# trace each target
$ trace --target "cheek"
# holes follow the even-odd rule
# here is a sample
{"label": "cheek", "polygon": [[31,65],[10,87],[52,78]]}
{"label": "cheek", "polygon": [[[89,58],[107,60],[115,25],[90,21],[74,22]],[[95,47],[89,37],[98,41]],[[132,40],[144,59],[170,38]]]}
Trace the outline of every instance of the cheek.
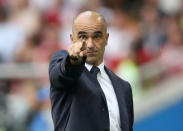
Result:
{"label": "cheek", "polygon": [[74,44],[75,42],[79,41],[79,39],[75,33],[73,36],[73,40]]}
{"label": "cheek", "polygon": [[75,42],[79,41],[78,37],[74,37],[74,42]]}
{"label": "cheek", "polygon": [[99,47],[102,52],[103,52],[104,48],[105,50],[105,44],[106,46],[105,41],[101,41],[98,45],[98,49]]}

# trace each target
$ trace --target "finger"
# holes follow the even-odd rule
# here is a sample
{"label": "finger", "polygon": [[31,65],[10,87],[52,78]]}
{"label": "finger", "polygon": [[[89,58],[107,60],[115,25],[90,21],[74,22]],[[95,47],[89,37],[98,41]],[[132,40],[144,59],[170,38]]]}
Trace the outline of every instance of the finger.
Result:
{"label": "finger", "polygon": [[81,51],[79,55],[81,56],[79,57],[83,57],[87,55],[87,50],[83,50],[85,51]]}
{"label": "finger", "polygon": [[84,39],[81,43],[81,51],[86,50],[86,41]]}
{"label": "finger", "polygon": [[72,45],[68,48],[69,56],[74,57],[78,57],[80,52],[79,48],[78,50],[77,47],[74,45]]}
{"label": "finger", "polygon": [[76,43],[76,45],[81,51],[82,45],[82,41],[81,43],[80,41]]}
{"label": "finger", "polygon": [[74,49],[74,53],[76,56],[79,55],[80,51],[80,48],[77,46],[75,46]]}

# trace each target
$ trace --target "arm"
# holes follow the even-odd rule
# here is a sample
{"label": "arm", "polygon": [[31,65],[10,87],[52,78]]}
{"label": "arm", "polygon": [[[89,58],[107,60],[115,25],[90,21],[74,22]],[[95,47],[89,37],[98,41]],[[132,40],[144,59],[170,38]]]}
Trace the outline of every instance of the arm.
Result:
{"label": "arm", "polygon": [[50,62],[49,71],[49,76],[51,84],[51,87],[58,88],[63,88],[74,87],[69,85],[73,85],[73,84],[81,74],[84,68],[84,64],[86,60],[86,52],[87,54],[86,46],[86,42],[84,41],[81,42],[76,42],[70,45],[68,49],[68,51],[57,51],[53,56]]}
{"label": "arm", "polygon": [[53,56],[50,62],[49,69],[49,76],[51,84],[51,87],[58,88],[62,89],[70,87],[81,74],[84,68],[84,59],[83,62],[79,65],[75,65],[71,64],[69,55],[67,51],[63,51],[63,50],[61,51],[57,51]]}

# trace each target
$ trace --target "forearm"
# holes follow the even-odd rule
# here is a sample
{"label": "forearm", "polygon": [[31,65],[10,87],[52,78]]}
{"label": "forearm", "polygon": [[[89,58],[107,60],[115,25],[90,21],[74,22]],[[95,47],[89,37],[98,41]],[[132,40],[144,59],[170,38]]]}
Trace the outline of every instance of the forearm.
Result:
{"label": "forearm", "polygon": [[73,66],[70,62],[69,56],[67,52],[65,51],[57,51],[53,56],[50,62],[49,70],[49,74],[50,80],[52,86],[58,88],[56,87],[60,88],[71,87],[70,85],[72,85],[77,79],[81,74],[84,68],[84,61],[81,65]]}

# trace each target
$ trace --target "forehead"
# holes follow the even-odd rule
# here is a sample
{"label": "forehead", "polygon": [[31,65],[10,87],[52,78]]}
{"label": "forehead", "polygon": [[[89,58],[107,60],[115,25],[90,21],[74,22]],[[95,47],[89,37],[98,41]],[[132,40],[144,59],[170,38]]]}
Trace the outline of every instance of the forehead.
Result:
{"label": "forehead", "polygon": [[73,28],[73,32],[78,32],[82,31],[84,32],[91,33],[97,31],[105,32],[104,31],[106,30],[106,26],[104,21],[101,16],[97,15],[87,14],[86,15],[82,15],[75,19],[77,20],[74,21]]}
{"label": "forehead", "polygon": [[90,24],[92,25],[84,24],[77,24],[76,26],[75,24],[74,31],[75,33],[84,32],[89,33],[93,33],[97,31],[104,32],[104,26],[100,24]]}

